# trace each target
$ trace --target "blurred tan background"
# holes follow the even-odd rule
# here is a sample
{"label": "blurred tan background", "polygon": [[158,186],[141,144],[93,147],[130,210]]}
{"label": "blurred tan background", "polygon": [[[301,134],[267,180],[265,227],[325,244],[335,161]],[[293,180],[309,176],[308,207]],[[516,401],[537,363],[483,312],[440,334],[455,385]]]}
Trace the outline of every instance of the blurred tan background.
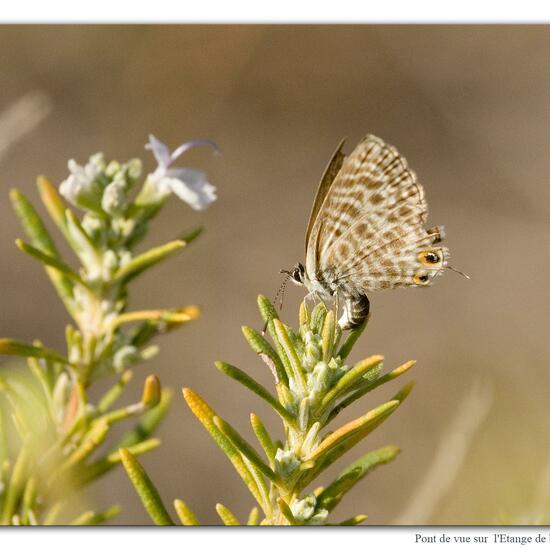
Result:
{"label": "blurred tan background", "polygon": [[[160,243],[199,223],[207,230],[197,243],[135,284],[132,306],[139,308],[200,304],[205,310],[200,321],[159,341],[162,353],[138,372],[127,399],[138,396],[144,375],[155,372],[176,391],[173,407],[160,432],[164,444],[142,460],[168,505],[176,496],[189,502],[203,522],[219,522],[213,507],[221,501],[244,518],[253,502],[237,474],[184,404],[178,389],[185,384],[202,394],[217,410],[249,436],[248,412],[270,415],[261,401],[213,368],[218,358],[236,364],[270,385],[270,373],[248,348],[239,331],[242,323],[261,327],[255,304],[257,293],[274,294],[280,283],[279,269],[303,259],[306,221],[321,172],[340,139],[348,135],[348,152],[365,133],[375,133],[400,148],[425,186],[433,224],[445,224],[453,265],[471,275],[471,282],[449,272],[432,288],[393,291],[371,296],[372,320],[354,355],[385,354],[387,369],[413,357],[419,364],[410,375],[418,384],[404,407],[348,457],[348,462],[370,449],[393,442],[404,450],[397,460],[370,475],[338,506],[338,518],[367,512],[371,523],[481,523],[550,521],[550,418],[548,397],[550,388],[549,278],[550,269],[550,28],[542,26],[400,26],[0,26],[0,112],[34,89],[47,95],[52,110],[36,128],[0,149],[0,335],[29,340],[37,336],[50,346],[62,347],[66,315],[40,268],[16,250],[13,240],[22,233],[8,202],[8,189],[15,185],[36,201],[35,176],[42,172],[58,183],[66,176],[69,157],[83,163],[96,150],[120,161],[138,155],[153,169],[152,156],[142,148],[150,132],[173,147],[191,138],[208,137],[222,146],[220,158],[200,149],[185,155],[182,164],[205,169],[218,188],[220,198],[208,211],[198,214],[174,199],[156,223],[148,244]],[[117,470],[93,490],[98,504],[122,503],[124,510],[117,523],[150,523],[124,473]],[[398,390],[398,383],[355,405],[345,418],[356,416]],[[283,315],[293,323],[303,291],[289,287]],[[341,462],[329,471],[332,477],[346,464]]]}

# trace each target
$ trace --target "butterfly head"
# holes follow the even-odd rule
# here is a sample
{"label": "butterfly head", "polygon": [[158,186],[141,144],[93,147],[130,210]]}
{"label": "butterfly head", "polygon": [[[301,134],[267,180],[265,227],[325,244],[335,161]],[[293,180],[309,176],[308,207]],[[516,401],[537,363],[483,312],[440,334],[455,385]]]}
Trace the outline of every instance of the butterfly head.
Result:
{"label": "butterfly head", "polygon": [[[287,283],[290,278],[295,284],[302,285],[304,284],[305,274],[305,267],[299,263],[290,270],[281,269],[279,272],[286,275],[281,285],[278,290],[273,302],[275,305],[279,300],[279,306],[281,310],[282,308],[285,288]],[[264,331],[265,333],[265,326]]]}
{"label": "butterfly head", "polygon": [[305,268],[303,264],[299,263],[289,271],[282,271],[287,274],[292,282],[300,286],[304,285],[305,279]]}

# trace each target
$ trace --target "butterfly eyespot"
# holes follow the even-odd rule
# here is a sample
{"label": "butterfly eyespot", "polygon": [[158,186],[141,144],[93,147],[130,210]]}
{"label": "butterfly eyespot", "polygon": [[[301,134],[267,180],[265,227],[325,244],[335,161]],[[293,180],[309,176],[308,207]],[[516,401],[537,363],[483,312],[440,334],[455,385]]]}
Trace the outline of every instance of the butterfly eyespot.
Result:
{"label": "butterfly eyespot", "polygon": [[428,283],[429,281],[429,276],[426,274],[416,274],[414,277],[415,283],[420,285],[424,285]]}
{"label": "butterfly eyespot", "polygon": [[419,253],[418,258],[421,263],[427,266],[435,265],[441,262],[441,256],[436,252],[432,251],[423,251]]}

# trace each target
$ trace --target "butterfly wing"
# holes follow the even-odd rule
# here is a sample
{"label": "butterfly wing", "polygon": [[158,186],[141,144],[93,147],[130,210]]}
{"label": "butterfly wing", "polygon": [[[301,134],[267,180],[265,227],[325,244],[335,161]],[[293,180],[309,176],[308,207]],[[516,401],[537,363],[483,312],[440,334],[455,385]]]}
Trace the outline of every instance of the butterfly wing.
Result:
{"label": "butterfly wing", "polygon": [[423,189],[403,158],[396,149],[375,136],[368,135],[358,145],[351,155],[345,159],[326,193],[312,226],[307,244],[306,267],[309,277],[321,278],[349,295],[360,295],[366,292],[405,285],[428,285],[447,263],[449,254],[445,247],[433,247],[442,237],[440,228],[424,229],[428,211]]}
{"label": "butterfly wing", "polygon": [[334,153],[324,172],[317,191],[310,215],[308,226],[306,233],[306,254],[309,239],[315,221],[329,189],[336,176],[339,172],[345,158],[345,155],[342,151],[345,141],[345,139],[343,139]]}

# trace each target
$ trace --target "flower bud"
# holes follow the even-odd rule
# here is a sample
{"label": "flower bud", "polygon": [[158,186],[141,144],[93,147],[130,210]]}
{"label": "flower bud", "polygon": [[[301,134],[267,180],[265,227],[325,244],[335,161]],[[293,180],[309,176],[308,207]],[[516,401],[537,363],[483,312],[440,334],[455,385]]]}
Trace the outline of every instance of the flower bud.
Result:
{"label": "flower bud", "polygon": [[104,211],[108,214],[114,216],[119,216],[126,210],[127,206],[126,191],[125,193],[126,182],[121,178],[119,177],[108,184],[103,193],[101,204]]}
{"label": "flower bud", "polygon": [[79,165],[73,158],[68,163],[70,174],[60,185],[59,191],[68,201],[84,210],[89,210],[99,212],[101,211],[101,200],[103,192],[103,184],[101,180],[105,178],[103,171],[105,167],[105,162],[101,153],[90,157],[89,162],[84,166]]}
{"label": "flower bud", "polygon": [[161,395],[161,385],[158,377],[154,375],[150,375],[145,379],[143,394],[142,399],[142,403],[147,407],[153,407],[157,405],[160,401]]}
{"label": "flower bud", "polygon": [[133,346],[129,345],[125,345],[115,352],[113,359],[113,365],[115,372],[120,373],[133,364],[139,359],[139,354],[137,348]]}
{"label": "flower bud", "polygon": [[316,502],[316,498],[312,493],[303,499],[294,501],[291,505],[291,510],[293,514],[296,519],[303,523],[307,522],[313,515],[315,511]]}
{"label": "flower bud", "polygon": [[275,470],[281,477],[285,478],[291,475],[300,465],[300,461],[296,457],[293,451],[285,451],[278,447],[275,457]]}

